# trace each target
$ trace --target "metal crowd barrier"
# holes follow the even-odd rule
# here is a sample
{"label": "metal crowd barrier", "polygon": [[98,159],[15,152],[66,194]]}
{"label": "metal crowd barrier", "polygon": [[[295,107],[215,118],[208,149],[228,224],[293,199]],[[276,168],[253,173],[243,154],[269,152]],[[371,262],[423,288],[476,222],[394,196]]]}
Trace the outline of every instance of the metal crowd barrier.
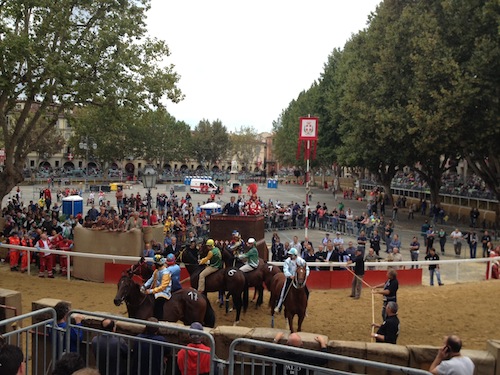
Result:
{"label": "metal crowd barrier", "polygon": [[[45,308],[39,310],[0,321],[0,326],[13,326],[15,329],[2,335],[5,343],[15,345],[21,348],[25,356],[26,368],[26,374],[46,374],[51,369],[57,358],[56,351],[51,350],[56,344],[56,335],[51,334],[51,328],[57,325],[56,313],[54,309],[50,308]],[[31,319],[31,324],[25,325],[26,321]]]}
{"label": "metal crowd barrier", "polygon": [[[210,375],[220,371],[228,363],[215,357],[215,342],[212,335],[203,331],[193,330],[188,327],[152,322],[79,310],[70,311],[66,328],[58,328],[56,314],[54,308],[46,308],[0,321],[0,327],[16,323],[17,329],[2,335],[6,343],[19,346],[25,355],[26,359],[26,373],[35,375],[52,373],[55,363],[67,352],[75,352],[81,355],[87,367],[97,367],[102,375],[155,373],[162,374],[177,374],[177,356],[180,350],[189,350],[190,352],[208,354],[210,359]],[[184,333],[187,339],[189,334],[195,334],[201,336],[205,345],[210,348],[210,352],[167,341],[159,341],[145,337],[140,337],[127,333],[109,332],[100,327],[96,328],[85,325],[76,324],[73,319],[77,313],[88,319],[99,321],[105,319],[112,319],[116,322],[144,326],[167,329],[169,334],[177,334]],[[33,323],[22,328],[22,322],[27,319],[32,319]],[[195,369],[196,373],[200,373],[200,363],[198,359]],[[72,336],[72,331],[78,333]]]}
{"label": "metal crowd barrier", "polygon": [[[356,358],[327,353],[318,351],[248,339],[241,338],[233,341],[230,346],[229,353],[229,367],[228,375],[242,374],[246,373],[255,374],[270,374],[277,375],[294,373],[295,374],[352,374],[352,372],[348,372],[328,367],[321,367],[317,365],[305,363],[301,358],[313,356],[319,359],[323,359],[328,361],[327,366],[334,366],[339,363],[368,368],[387,370],[396,373],[414,375],[431,375],[428,371]],[[279,354],[284,351],[290,353],[286,359],[281,359]],[[296,360],[290,360],[290,358],[296,358]]]}

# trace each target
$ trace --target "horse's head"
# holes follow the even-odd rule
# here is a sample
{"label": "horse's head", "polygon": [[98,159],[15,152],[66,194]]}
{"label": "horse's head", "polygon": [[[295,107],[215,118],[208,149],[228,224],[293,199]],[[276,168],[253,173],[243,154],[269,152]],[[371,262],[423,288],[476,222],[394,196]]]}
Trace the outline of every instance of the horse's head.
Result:
{"label": "horse's head", "polygon": [[303,265],[301,266],[297,266],[296,274],[295,278],[295,282],[297,287],[301,288],[305,286],[307,276],[306,267],[307,266]]}
{"label": "horse's head", "polygon": [[123,301],[127,299],[136,284],[132,279],[133,274],[130,270],[122,273],[122,276],[118,282],[117,287],[117,293],[114,299],[114,304],[119,307],[123,302]]}

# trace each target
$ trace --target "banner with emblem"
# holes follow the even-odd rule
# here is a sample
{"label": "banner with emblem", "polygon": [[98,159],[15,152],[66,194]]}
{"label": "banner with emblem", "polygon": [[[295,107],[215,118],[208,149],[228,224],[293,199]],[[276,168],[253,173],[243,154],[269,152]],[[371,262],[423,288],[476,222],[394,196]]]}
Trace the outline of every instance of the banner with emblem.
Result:
{"label": "banner with emblem", "polygon": [[[306,160],[310,158],[315,159],[316,153],[316,149],[318,138],[318,127],[319,117],[301,117],[299,120],[300,125],[299,128],[299,134],[297,154],[297,158],[299,160],[303,142],[305,145],[305,151],[304,156]],[[312,145],[312,156],[310,152],[311,147]]]}

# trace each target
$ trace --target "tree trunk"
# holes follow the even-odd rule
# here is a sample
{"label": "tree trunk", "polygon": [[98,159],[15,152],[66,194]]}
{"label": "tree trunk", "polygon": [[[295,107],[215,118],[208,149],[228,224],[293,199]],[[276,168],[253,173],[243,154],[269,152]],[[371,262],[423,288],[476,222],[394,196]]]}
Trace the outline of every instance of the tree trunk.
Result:
{"label": "tree trunk", "polygon": [[2,207],[2,202],[3,198],[9,194],[16,185],[23,181],[22,173],[16,173],[14,169],[12,168],[7,168],[2,172],[0,174],[0,210]]}
{"label": "tree trunk", "polygon": [[437,180],[431,177],[429,181],[427,181],[429,186],[431,197],[431,203],[432,205],[436,205],[440,204],[441,199],[440,195],[441,179]]}

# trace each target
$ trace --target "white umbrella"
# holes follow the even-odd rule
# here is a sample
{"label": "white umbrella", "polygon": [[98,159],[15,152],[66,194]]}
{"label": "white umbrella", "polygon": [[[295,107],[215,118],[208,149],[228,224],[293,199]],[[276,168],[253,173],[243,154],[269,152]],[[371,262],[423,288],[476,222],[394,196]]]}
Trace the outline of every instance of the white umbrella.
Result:
{"label": "white umbrella", "polygon": [[213,210],[216,209],[220,209],[221,207],[221,205],[220,205],[215,202],[210,202],[205,204],[199,207],[202,209],[209,209]]}

